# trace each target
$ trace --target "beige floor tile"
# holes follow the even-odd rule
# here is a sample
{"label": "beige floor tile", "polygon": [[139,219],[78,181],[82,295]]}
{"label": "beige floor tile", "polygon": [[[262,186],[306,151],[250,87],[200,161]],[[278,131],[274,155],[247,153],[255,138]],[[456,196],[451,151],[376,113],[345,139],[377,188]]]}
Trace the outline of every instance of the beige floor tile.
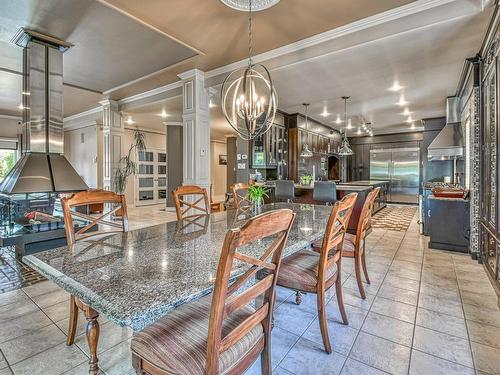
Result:
{"label": "beige floor tile", "polygon": [[30,301],[24,301],[16,302],[8,305],[0,306],[0,325],[2,323],[26,314],[35,312],[40,310],[38,306],[29,300]]}
{"label": "beige floor tile", "polygon": [[30,375],[34,374],[41,375],[55,375],[62,374],[80,364],[87,362],[87,358],[83,352],[76,346],[68,346],[64,343],[63,343],[56,346],[16,364],[12,366],[12,369],[16,375]]}
{"label": "beige floor tile", "polygon": [[469,367],[473,368],[473,363],[469,343],[467,340],[446,334],[431,330],[416,325],[413,344],[413,348],[423,352]]}
{"label": "beige floor tile", "polygon": [[477,370],[483,371],[489,374],[500,374],[500,350],[487,346],[477,343],[472,342],[471,345],[474,358],[475,366]]}
{"label": "beige floor tile", "polygon": [[432,296],[425,294],[421,293],[419,296],[418,306],[426,309],[450,315],[460,318],[463,318],[463,311],[462,304],[456,300],[448,299],[441,297]]}
{"label": "beige floor tile", "polygon": [[108,375],[134,375],[135,371],[132,367],[130,344],[130,340],[127,340],[105,351],[99,356],[100,366],[106,373]]}
{"label": "beige floor tile", "polygon": [[414,326],[413,324],[396,319],[383,315],[378,314],[372,311],[368,314],[362,327],[362,331],[366,332],[379,337],[407,346],[411,346]]}
{"label": "beige floor tile", "polygon": [[348,358],[346,361],[342,370],[341,375],[361,375],[359,374],[368,375],[383,375],[387,374],[387,373],[364,364],[358,361],[351,358]]}
{"label": "beige floor tile", "polygon": [[471,341],[490,346],[500,350],[500,327],[492,326],[479,323],[472,321],[467,321],[467,325],[469,332],[469,336]]}
{"label": "beige floor tile", "polygon": [[464,311],[465,313],[466,319],[481,323],[495,326],[500,328],[500,310],[494,310],[482,309],[478,307],[473,305],[463,304]]}
{"label": "beige floor tile", "polygon": [[31,332],[35,331],[40,328],[50,325],[52,323],[42,311],[39,310],[28,314],[22,315],[10,320],[7,320],[0,325],[0,343],[10,340],[17,337],[22,336]]}
{"label": "beige floor tile", "polygon": [[382,286],[387,285],[393,287],[404,289],[406,289],[417,292],[419,291],[420,284],[418,281],[402,277],[399,277],[392,274],[387,274],[387,275],[382,285]]}
{"label": "beige floor tile", "polygon": [[464,319],[430,310],[418,307],[417,312],[416,324],[420,326],[444,333],[463,338],[468,340],[467,329]]}
{"label": "beige floor tile", "polygon": [[409,375],[422,375],[426,374],[433,375],[476,375],[473,369],[445,360],[436,357],[413,349],[410,366]]}
{"label": "beige floor tile", "polygon": [[372,306],[371,311],[410,323],[414,324],[416,311],[416,306],[394,301],[384,298],[377,296]]}
{"label": "beige floor tile", "polygon": [[29,301],[29,299],[25,293],[20,289],[16,290],[4,293],[0,293],[0,306],[10,305],[9,304],[21,302],[25,302]]}
{"label": "beige floor tile", "polygon": [[410,355],[410,348],[363,332],[360,332],[351,351],[350,357],[372,367],[397,375],[406,375],[408,370]]}
{"label": "beige floor tile", "polygon": [[23,288],[23,290],[28,296],[33,297],[43,294],[62,289],[59,286],[49,281],[44,281],[33,285]]}
{"label": "beige floor tile", "polygon": [[65,337],[58,327],[52,324],[6,342],[0,344],[0,348],[11,366],[23,360],[42,352],[59,344],[65,342]]}
{"label": "beige floor tile", "polygon": [[467,291],[461,291],[461,295],[463,303],[475,306],[479,308],[494,310],[498,308],[497,299],[493,296],[485,296],[481,294],[476,293]]}

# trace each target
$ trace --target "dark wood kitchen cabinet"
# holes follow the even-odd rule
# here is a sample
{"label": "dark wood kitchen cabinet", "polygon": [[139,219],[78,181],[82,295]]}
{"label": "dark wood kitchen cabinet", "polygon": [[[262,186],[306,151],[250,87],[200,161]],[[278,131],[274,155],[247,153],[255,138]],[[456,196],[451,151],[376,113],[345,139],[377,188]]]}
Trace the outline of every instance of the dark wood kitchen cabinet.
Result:
{"label": "dark wood kitchen cabinet", "polygon": [[482,113],[481,132],[482,142],[480,184],[481,184],[480,205],[480,221],[481,257],[492,279],[496,281],[497,292],[500,292],[500,205],[499,140],[500,136],[499,115],[499,99],[500,79],[499,74],[500,64],[499,57],[500,47],[499,18],[498,9],[494,18],[495,27],[493,28],[482,53],[482,61],[481,100]]}

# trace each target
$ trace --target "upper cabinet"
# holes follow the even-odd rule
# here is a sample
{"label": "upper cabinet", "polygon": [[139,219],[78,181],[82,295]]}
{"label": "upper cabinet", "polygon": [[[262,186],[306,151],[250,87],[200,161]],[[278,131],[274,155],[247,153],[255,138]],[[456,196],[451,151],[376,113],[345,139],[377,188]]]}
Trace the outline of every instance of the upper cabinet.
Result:
{"label": "upper cabinet", "polygon": [[270,127],[267,132],[251,141],[251,157],[251,168],[277,168],[283,165],[286,166],[288,157],[288,132],[284,122],[284,116],[278,113],[276,116],[275,121]]}

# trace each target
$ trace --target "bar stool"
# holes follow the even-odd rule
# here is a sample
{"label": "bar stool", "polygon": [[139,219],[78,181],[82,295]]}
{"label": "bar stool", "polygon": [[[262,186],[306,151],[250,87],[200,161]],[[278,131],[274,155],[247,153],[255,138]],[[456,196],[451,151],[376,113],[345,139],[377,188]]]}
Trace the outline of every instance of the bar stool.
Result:
{"label": "bar stool", "polygon": [[336,194],[336,186],[335,182],[329,181],[314,181],[313,199],[316,201],[325,203],[327,205],[331,205],[337,201]]}
{"label": "bar stool", "polygon": [[288,180],[277,180],[275,186],[275,201],[285,201],[289,203],[293,202],[295,195],[294,185],[294,181]]}

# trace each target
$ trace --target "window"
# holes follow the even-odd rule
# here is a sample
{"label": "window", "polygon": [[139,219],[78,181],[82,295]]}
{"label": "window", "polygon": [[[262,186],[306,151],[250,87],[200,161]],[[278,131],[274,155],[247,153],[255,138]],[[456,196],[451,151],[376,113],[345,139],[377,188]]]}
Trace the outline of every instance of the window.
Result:
{"label": "window", "polygon": [[14,150],[4,149],[0,149],[0,181],[8,174],[15,164],[16,162],[16,151]]}

